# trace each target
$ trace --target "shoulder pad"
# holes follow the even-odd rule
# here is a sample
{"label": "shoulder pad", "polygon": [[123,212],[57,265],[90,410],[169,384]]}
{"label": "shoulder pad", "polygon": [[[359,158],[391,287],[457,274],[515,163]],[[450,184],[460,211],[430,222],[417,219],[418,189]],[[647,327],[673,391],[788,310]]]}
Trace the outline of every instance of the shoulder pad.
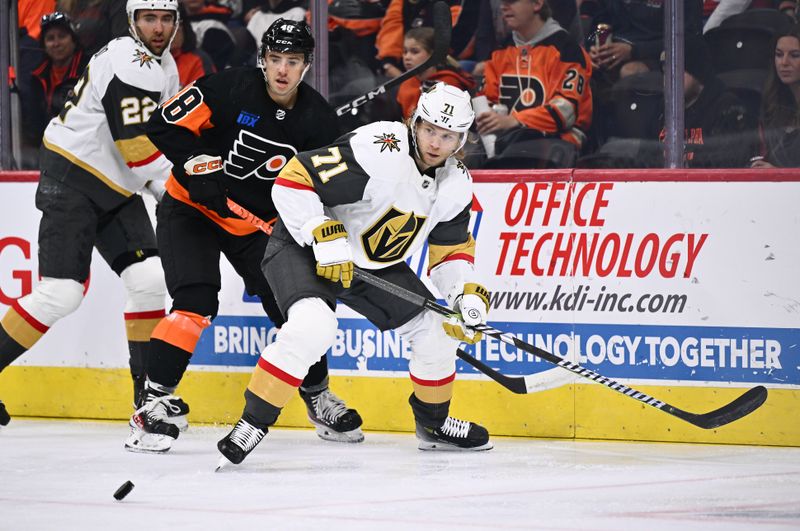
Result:
{"label": "shoulder pad", "polygon": [[[164,69],[157,59],[150,54],[148,50],[140,45],[132,37],[123,37],[112,40],[108,45],[107,49],[96,54],[95,59],[99,62],[104,62],[110,74],[117,77],[126,84],[150,91],[159,92],[163,90],[166,75]],[[171,57],[165,63],[167,69],[177,71],[174,60],[170,61]]]}

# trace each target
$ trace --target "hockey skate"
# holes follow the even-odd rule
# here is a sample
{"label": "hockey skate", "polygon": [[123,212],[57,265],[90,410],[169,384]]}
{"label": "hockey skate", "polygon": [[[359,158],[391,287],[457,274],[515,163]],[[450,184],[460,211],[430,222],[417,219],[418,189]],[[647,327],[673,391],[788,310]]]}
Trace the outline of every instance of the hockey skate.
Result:
{"label": "hockey skate", "polygon": [[489,439],[488,431],[480,425],[448,416],[440,427],[436,428],[426,427],[416,420],[416,436],[419,442],[418,448],[422,450],[441,451],[480,451],[493,449],[493,445]]}
{"label": "hockey skate", "polygon": [[[222,438],[217,444],[218,449],[227,460],[234,464],[240,464],[244,459],[265,436],[268,432],[267,428],[263,429],[259,429],[243,419],[240,419],[229,434]],[[224,460],[218,468],[223,466]]]}
{"label": "hockey skate", "polygon": [[129,422],[132,431],[125,442],[125,448],[130,451],[139,452],[163,453],[169,450],[173,441],[178,438],[180,431],[177,425],[171,422],[168,414],[169,402],[177,397],[167,394],[161,394],[153,389],[145,389],[142,400],[143,404],[134,413]]}
{"label": "hockey skate", "polygon": [[176,426],[180,432],[185,432],[189,426],[187,416],[190,410],[188,405],[180,396],[171,395],[166,399],[165,404],[167,411],[167,422]]}
{"label": "hockey skate", "polygon": [[0,402],[0,426],[5,426],[9,423],[11,418],[5,407],[5,406],[1,400]]}
{"label": "hockey skate", "polygon": [[355,409],[349,409],[343,401],[327,388],[317,393],[306,393],[301,390],[300,394],[306,404],[309,421],[314,425],[318,436],[325,440],[337,442],[359,443],[364,440],[364,435],[360,427],[363,421]]}

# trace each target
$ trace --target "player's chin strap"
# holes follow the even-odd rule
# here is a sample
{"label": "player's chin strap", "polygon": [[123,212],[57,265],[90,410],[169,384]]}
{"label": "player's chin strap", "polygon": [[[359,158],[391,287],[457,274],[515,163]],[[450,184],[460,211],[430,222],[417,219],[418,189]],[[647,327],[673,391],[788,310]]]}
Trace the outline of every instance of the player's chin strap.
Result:
{"label": "player's chin strap", "polygon": [[136,14],[134,12],[134,20],[129,20],[129,33],[134,40],[141,46],[145,48],[155,58],[160,61],[161,61],[166,54],[170,53],[171,45],[178,31],[180,23],[178,12],[175,12],[175,23],[172,34],[165,48],[161,54],[156,54],[150,47],[145,44],[139,36],[137,30],[136,31],[135,18]]}
{"label": "player's chin strap", "polygon": [[[259,57],[257,61],[257,65],[261,68],[264,78],[266,84],[269,88],[269,82],[268,77],[266,71],[266,65],[263,59],[263,57]],[[303,80],[310,68],[311,64],[309,61],[306,65],[296,85],[292,88],[290,92],[296,91]]]}

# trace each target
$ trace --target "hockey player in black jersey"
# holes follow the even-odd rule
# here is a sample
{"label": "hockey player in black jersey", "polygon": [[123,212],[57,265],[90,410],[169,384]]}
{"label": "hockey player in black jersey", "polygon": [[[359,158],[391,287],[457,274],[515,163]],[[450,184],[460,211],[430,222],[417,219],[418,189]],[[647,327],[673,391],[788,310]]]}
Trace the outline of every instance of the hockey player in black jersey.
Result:
{"label": "hockey player in black jersey", "polygon": [[[298,154],[282,170],[271,193],[279,215],[262,264],[280,308],[289,317],[276,341],[265,348],[245,392],[245,411],[233,430],[217,444],[226,460],[238,464],[255,447],[275,421],[307,369],[335,340],[337,325],[334,309],[338,298],[383,330],[393,329],[402,336],[410,350],[409,371],[413,388],[409,401],[415,418],[420,450],[487,450],[493,447],[485,427],[449,416],[458,341],[476,342],[481,336],[467,326],[485,321],[488,310],[488,290],[475,282],[473,266],[475,243],[468,229],[472,199],[472,180],[466,167],[454,156],[462,147],[474,117],[468,93],[440,82],[421,96],[409,125],[397,122],[376,122],[356,129],[327,147]],[[380,277],[429,298],[434,298],[405,261],[427,241],[429,245],[430,279],[464,320],[443,322],[441,317],[352,277],[354,263]]]}
{"label": "hockey player in black jersey", "polygon": [[[228,196],[264,219],[274,219],[277,213],[269,195],[279,171],[299,152],[325,146],[338,136],[338,125],[335,113],[319,93],[301,81],[313,58],[314,40],[306,23],[279,19],[264,34],[259,54],[259,68],[231,69],[199,79],[159,108],[148,123],[148,136],[174,164],[157,216],[157,234],[168,290],[173,299],[172,311],[156,327],[152,336],[153,349],[143,402],[131,420],[131,434],[125,445],[132,451],[166,452],[179,432],[166,422],[167,401],[181,380],[200,335],[217,313],[220,284],[219,254],[223,252],[244,281],[248,293],[258,295],[267,314],[278,328],[286,322],[260,267],[268,237],[229,211],[225,201]],[[363,441],[360,416],[328,389],[327,359],[321,351],[299,387],[311,420],[321,438],[349,442]]]}
{"label": "hockey player in black jersey", "polygon": [[[93,246],[123,282],[126,291],[125,320],[135,401],[143,385],[151,332],[164,313],[166,286],[157,254],[155,234],[140,193],[145,189],[160,198],[171,165],[145,135],[145,123],[154,109],[178,91],[178,72],[169,50],[178,22],[178,0],[128,0],[126,6],[131,35],[114,39],[92,57],[59,115],[52,119],[45,130],[40,158],[41,173],[34,203],[43,212],[39,228],[38,249],[40,281],[29,294],[15,301],[2,318],[0,329],[0,372],[34,345],[55,323],[78,308],[83,299],[89,274]],[[9,419],[0,403],[0,424]],[[186,407],[178,401],[169,405]]]}

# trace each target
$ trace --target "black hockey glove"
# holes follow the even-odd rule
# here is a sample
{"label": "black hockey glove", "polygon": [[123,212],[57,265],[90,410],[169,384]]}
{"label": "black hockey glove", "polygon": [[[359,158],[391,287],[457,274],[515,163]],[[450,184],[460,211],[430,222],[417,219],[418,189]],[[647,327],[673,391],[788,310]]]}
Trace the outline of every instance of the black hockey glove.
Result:
{"label": "black hockey glove", "polygon": [[187,176],[187,189],[191,200],[214,212],[223,218],[234,217],[227,205],[227,191],[223,183],[224,175],[221,158],[207,155],[198,155],[188,160],[184,165]]}

